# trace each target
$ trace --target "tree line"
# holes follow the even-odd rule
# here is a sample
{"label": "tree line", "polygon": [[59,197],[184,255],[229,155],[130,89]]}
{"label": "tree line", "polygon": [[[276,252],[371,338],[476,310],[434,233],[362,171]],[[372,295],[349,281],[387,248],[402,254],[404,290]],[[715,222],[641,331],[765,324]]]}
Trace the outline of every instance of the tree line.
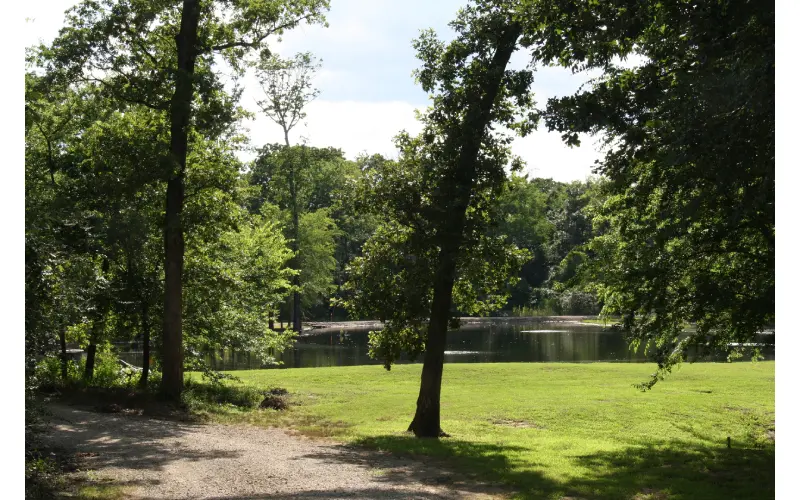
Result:
{"label": "tree line", "polygon": [[[316,64],[308,53],[284,60],[269,52],[268,40],[302,23],[324,23],[326,0],[248,2],[103,0],[82,2],[69,12],[66,25],[52,44],[31,49],[26,77],[26,290],[26,369],[32,374],[41,355],[60,352],[62,376],[68,377],[67,342],[87,347],[83,378],[92,380],[96,353],[111,339],[140,338],[146,353],[140,384],[147,387],[151,358],[160,373],[160,391],[172,399],[181,395],[184,369],[201,369],[202,353],[222,347],[246,348],[268,362],[291,343],[304,318],[379,319],[386,327],[370,334],[370,353],[390,368],[401,352],[423,357],[420,393],[409,430],[422,437],[441,436],[439,402],[446,335],[462,315],[549,313],[618,315],[632,345],[653,343],[658,370],[643,387],[650,387],[696,346],[708,351],[751,339],[774,319],[774,8],[740,0],[582,3],[574,0],[471,0],[450,23],[456,37],[447,43],[429,29],[412,42],[421,64],[414,77],[431,98],[418,135],[399,131],[395,160],[376,155],[347,159],[339,149],[291,143],[291,132],[316,94],[312,79]],[[541,126],[561,133],[566,144],[578,144],[580,133],[600,134],[608,145],[592,179],[567,184],[521,175],[526,160],[511,154],[510,141]],[[254,162],[242,163],[236,153],[249,142],[241,128],[240,88],[224,85],[219,66],[224,60],[238,78],[253,69],[265,95],[258,108],[284,129],[285,142],[260,146]],[[550,65],[602,73],[576,94],[537,105],[531,88],[537,68]],[[530,66],[516,71],[507,64],[517,50],[529,55]],[[630,68],[619,61],[635,54],[645,62]],[[682,334],[687,321],[696,325],[696,333]]]}

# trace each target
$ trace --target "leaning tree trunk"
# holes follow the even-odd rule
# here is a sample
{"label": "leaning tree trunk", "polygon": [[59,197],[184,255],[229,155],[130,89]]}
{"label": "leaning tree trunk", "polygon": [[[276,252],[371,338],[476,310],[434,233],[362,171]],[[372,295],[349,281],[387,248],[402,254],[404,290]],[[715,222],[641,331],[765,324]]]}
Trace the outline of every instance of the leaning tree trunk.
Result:
{"label": "leaning tree trunk", "polygon": [[198,0],[184,0],[179,33],[175,37],[177,49],[177,62],[176,83],[170,106],[170,150],[172,166],[167,184],[166,203],[166,221],[164,233],[165,255],[165,282],[161,390],[168,398],[179,399],[183,386],[182,292],[182,278],[184,254],[184,241],[181,215],[184,203],[185,177],[188,146],[188,131],[193,93],[193,78],[197,49],[197,35],[200,12]]}
{"label": "leaning tree trunk", "polygon": [[434,292],[428,329],[419,396],[415,415],[408,429],[418,437],[438,437],[446,434],[442,431],[440,423],[440,397],[447,329],[451,314],[452,294],[456,276],[456,265],[462,244],[467,210],[475,182],[477,157],[483,135],[491,119],[491,110],[499,90],[506,66],[516,46],[516,41],[521,31],[519,25],[512,23],[498,41],[498,45],[487,72],[486,78],[477,89],[478,98],[474,99],[466,112],[459,137],[451,137],[447,139],[460,142],[460,150],[454,178],[438,199],[438,206],[449,208],[443,220],[440,233],[440,250],[434,277]]}
{"label": "leaning tree trunk", "polygon": [[408,429],[419,437],[438,437],[444,434],[440,425],[440,398],[446,336],[452,300],[452,291],[455,277],[456,265],[456,257],[459,245],[455,244],[441,249],[439,257],[439,264],[436,271],[434,286],[434,294],[422,371],[420,391],[417,402],[416,413]]}

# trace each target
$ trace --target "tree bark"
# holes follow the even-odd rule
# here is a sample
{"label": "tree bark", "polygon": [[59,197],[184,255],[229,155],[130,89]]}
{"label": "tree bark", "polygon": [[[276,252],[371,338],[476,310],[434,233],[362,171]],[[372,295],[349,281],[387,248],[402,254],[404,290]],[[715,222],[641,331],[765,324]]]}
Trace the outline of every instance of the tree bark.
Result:
{"label": "tree bark", "polygon": [[293,278],[294,291],[292,305],[292,329],[299,334],[302,330],[302,324],[299,286],[301,281],[299,275],[300,269],[299,246],[299,218],[297,198],[297,191],[295,175],[296,171],[294,161],[290,165],[290,192],[292,207],[292,224],[293,238],[292,249],[294,253],[293,261],[294,267],[298,272]]}
{"label": "tree bark", "polygon": [[181,16],[180,32],[176,35],[177,61],[176,83],[170,106],[170,149],[172,166],[167,184],[166,205],[166,221],[164,234],[165,254],[165,280],[161,391],[169,398],[175,400],[179,398],[183,387],[182,298],[182,278],[184,254],[184,240],[181,216],[184,203],[185,178],[188,147],[188,132],[193,94],[193,78],[197,49],[197,35],[200,13],[199,0],[184,0]]}
{"label": "tree bark", "polygon": [[[105,328],[106,317],[110,308],[111,303],[107,290],[103,290],[100,294],[95,297],[96,307],[95,315],[92,324],[92,329],[90,335],[89,345],[87,349],[87,358],[85,366],[84,377],[85,381],[90,381],[93,377],[96,355],[97,345]],[[104,255],[101,267],[102,275],[106,276],[110,268],[108,257]]]}
{"label": "tree bark", "polygon": [[61,355],[61,369],[62,379],[65,384],[68,378],[68,361],[66,349],[66,326],[61,326],[59,331],[59,335]]}
{"label": "tree bark", "polygon": [[147,302],[142,299],[141,316],[142,339],[143,347],[143,354],[142,371],[139,382],[139,386],[143,388],[147,387],[149,375],[150,355],[150,335],[149,312]]}
{"label": "tree bark", "polygon": [[96,357],[96,350],[97,346],[94,340],[92,340],[87,348],[87,356],[84,373],[84,380],[88,381],[92,380],[93,376],[94,369]]}
{"label": "tree bark", "polygon": [[439,231],[440,248],[433,284],[434,292],[428,329],[419,396],[415,415],[408,429],[418,437],[438,438],[445,435],[440,426],[440,397],[447,329],[451,315],[452,295],[456,274],[456,266],[464,235],[466,213],[475,183],[477,157],[483,135],[491,119],[491,110],[500,87],[506,66],[516,46],[522,28],[514,22],[508,26],[499,40],[485,79],[474,92],[475,97],[467,110],[461,126],[461,134],[456,138],[448,138],[459,142],[460,149],[454,177],[437,201],[438,206],[448,208]]}

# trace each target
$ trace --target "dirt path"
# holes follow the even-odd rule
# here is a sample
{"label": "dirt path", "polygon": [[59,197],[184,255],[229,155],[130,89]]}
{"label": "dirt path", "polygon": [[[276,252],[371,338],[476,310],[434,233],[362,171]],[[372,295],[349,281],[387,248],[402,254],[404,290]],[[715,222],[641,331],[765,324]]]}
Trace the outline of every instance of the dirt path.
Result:
{"label": "dirt path", "polygon": [[73,451],[99,479],[113,478],[116,483],[127,486],[131,499],[196,499],[243,500],[247,499],[376,498],[408,499],[501,498],[500,490],[483,485],[469,484],[453,475],[421,462],[292,435],[282,430],[248,426],[204,425],[117,414],[94,413],[62,405],[52,405],[53,423],[45,438],[52,444]]}

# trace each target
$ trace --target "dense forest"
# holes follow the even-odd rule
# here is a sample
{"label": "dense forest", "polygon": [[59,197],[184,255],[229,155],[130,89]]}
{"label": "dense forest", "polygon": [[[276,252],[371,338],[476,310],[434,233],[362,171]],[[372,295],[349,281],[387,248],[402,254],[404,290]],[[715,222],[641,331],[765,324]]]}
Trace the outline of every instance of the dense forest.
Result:
{"label": "dense forest", "polygon": [[[292,131],[317,93],[313,80],[319,65],[310,53],[282,59],[268,50],[270,40],[303,23],[323,23],[327,0],[247,2],[102,0],[78,3],[53,43],[30,48],[25,78],[25,349],[28,386],[33,388],[48,376],[100,384],[115,341],[137,341],[146,357],[137,384],[179,398],[186,370],[206,370],[204,354],[227,346],[249,351],[268,363],[290,346],[306,321],[380,319],[386,327],[370,336],[370,352],[389,366],[403,352],[425,355],[421,390],[411,430],[420,436],[440,436],[439,403],[445,335],[464,316],[602,315],[618,317],[632,344],[656,342],[652,355],[659,367],[649,386],[681,360],[689,345],[728,350],[732,342],[746,342],[774,320],[774,7],[746,1],[692,2],[608,2],[473,0],[453,20],[454,40],[445,41],[426,30],[412,43],[421,63],[414,77],[431,98],[417,135],[398,130],[396,157],[368,154],[348,159],[337,144],[310,147]],[[511,154],[510,140],[538,127],[560,132],[566,144],[576,144],[580,133],[600,134],[608,145],[591,178],[568,183],[523,175],[526,160]],[[259,110],[284,130],[285,142],[264,144],[244,133],[240,93],[222,77],[227,72],[256,74],[263,89]],[[574,95],[537,104],[530,89],[537,66],[598,70],[602,75]],[[515,50],[529,53],[532,66],[514,71],[507,64]],[[73,346],[86,350],[86,360],[76,365],[66,353]],[[645,62],[631,68],[618,62],[635,53]],[[245,146],[257,150],[253,162],[240,159]],[[681,336],[685,323],[696,324],[696,333]]]}

